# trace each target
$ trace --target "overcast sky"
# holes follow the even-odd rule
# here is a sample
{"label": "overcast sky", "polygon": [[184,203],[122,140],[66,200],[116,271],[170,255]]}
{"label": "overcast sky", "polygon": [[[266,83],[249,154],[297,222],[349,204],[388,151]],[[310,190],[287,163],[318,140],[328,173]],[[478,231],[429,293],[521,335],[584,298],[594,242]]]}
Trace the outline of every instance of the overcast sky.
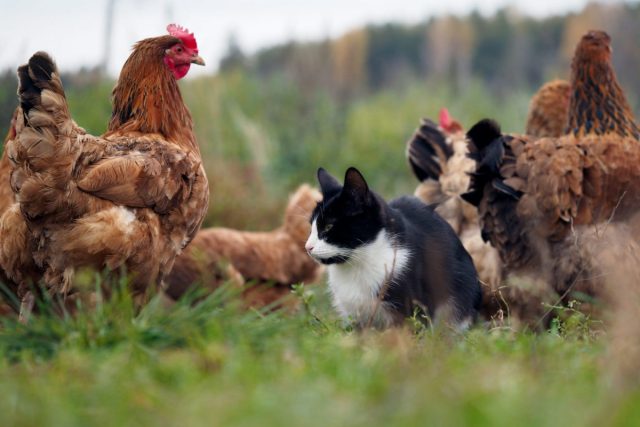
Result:
{"label": "overcast sky", "polygon": [[[163,34],[167,23],[174,22],[187,27],[195,33],[201,54],[208,63],[207,71],[212,72],[225,51],[229,35],[234,34],[244,51],[252,52],[261,47],[292,39],[306,40],[337,36],[352,28],[368,22],[398,21],[412,23],[419,22],[430,16],[450,13],[466,14],[475,9],[484,14],[490,14],[503,6],[511,6],[525,14],[542,16],[580,10],[586,4],[586,0],[377,0],[172,0],[116,0],[109,72],[116,76],[129,53],[131,45],[139,39]],[[60,68],[68,70],[99,63],[103,56],[106,0],[32,0],[26,1],[0,0],[1,19],[0,32],[0,69],[15,68],[37,50],[46,50],[55,57]]]}

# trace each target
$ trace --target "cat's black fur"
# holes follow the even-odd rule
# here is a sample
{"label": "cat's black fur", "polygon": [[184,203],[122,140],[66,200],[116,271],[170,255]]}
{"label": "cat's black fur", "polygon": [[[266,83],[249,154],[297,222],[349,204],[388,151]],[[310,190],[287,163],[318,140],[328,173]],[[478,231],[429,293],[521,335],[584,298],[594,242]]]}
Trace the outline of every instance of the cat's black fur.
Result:
{"label": "cat's black fur", "polygon": [[[338,247],[356,251],[364,245],[374,242],[382,229],[386,230],[393,248],[409,249],[410,255],[402,272],[393,276],[391,286],[387,287],[383,299],[385,308],[392,311],[394,318],[398,321],[415,313],[416,309],[423,311],[433,319],[440,307],[449,312],[447,321],[458,322],[474,320],[481,301],[481,288],[472,259],[449,224],[431,208],[415,197],[405,196],[393,200],[387,204],[381,197],[369,189],[367,183],[357,169],[349,168],[346,173],[344,187],[321,167],[316,175],[324,197],[313,212],[311,222],[316,221],[318,238]],[[341,256],[318,260],[332,268],[336,268],[351,261],[348,253]],[[346,283],[339,286],[350,286]]]}

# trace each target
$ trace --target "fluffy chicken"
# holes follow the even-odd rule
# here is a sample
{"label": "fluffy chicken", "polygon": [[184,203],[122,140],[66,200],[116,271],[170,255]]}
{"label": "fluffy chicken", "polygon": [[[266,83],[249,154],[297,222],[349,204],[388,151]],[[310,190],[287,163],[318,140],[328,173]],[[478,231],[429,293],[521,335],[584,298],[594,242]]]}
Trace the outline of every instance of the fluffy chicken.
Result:
{"label": "fluffy chicken", "polygon": [[[0,217],[9,206],[14,203],[15,198],[10,186],[11,163],[8,157],[6,148],[7,144],[15,138],[15,124],[18,111],[17,109],[13,115],[10,123],[9,130],[5,138],[3,145],[3,153],[0,159]],[[0,317],[10,314],[16,311],[20,307],[14,307],[12,296],[14,296],[17,290],[15,284],[11,282],[0,268],[0,281],[5,287],[0,289]],[[12,294],[8,296],[6,291]]]}
{"label": "fluffy chicken", "polygon": [[468,188],[470,178],[468,174],[475,166],[474,161],[468,158],[466,138],[461,125],[451,118],[447,110],[442,108],[439,119],[439,126],[425,118],[421,125],[407,144],[407,156],[413,172],[421,182],[416,189],[415,195],[428,204],[437,204],[435,210],[449,223],[460,238],[465,248],[471,255],[481,280],[487,288],[483,291],[484,299],[483,306],[493,305],[488,301],[493,299],[492,292],[498,288],[502,278],[501,265],[498,252],[482,239],[478,222],[477,210],[460,197]]}
{"label": "fluffy chicken", "polygon": [[283,226],[271,232],[252,232],[240,231],[224,228],[210,228],[199,231],[190,246],[177,258],[173,270],[167,279],[168,287],[165,292],[173,299],[177,299],[193,286],[199,284],[211,290],[230,280],[241,286],[246,282],[257,285],[243,289],[243,298],[247,306],[262,307],[271,304],[290,293],[290,285],[303,282],[311,283],[317,280],[322,267],[307,255],[304,245],[310,231],[309,219],[314,208],[321,198],[320,192],[306,185],[302,185],[291,197],[285,212]]}
{"label": "fluffy chicken", "polygon": [[592,282],[590,258],[584,254],[586,248],[577,245],[582,228],[609,222],[624,221],[632,217],[640,206],[640,132],[611,65],[610,37],[602,31],[591,31],[582,38],[577,47],[572,64],[568,133],[562,137],[537,139],[525,136],[502,135],[496,122],[484,120],[475,125],[468,133],[471,154],[476,163],[469,190],[463,198],[478,208],[483,237],[497,248],[506,269],[511,272],[528,272],[545,275],[556,291],[565,297],[579,281],[585,283],[584,293],[597,294]]}
{"label": "fluffy chicken", "polygon": [[568,121],[568,117],[571,88],[569,82],[562,80],[554,80],[544,84],[534,95],[530,102],[525,131],[526,135],[537,137],[559,137],[565,134]]}
{"label": "fluffy chicken", "polygon": [[113,108],[108,130],[102,137],[90,136],[72,120],[56,65],[46,53],[40,52],[33,55],[27,64],[18,68],[20,109],[15,124],[16,137],[6,146],[13,165],[10,180],[17,201],[0,218],[0,264],[9,278],[19,284],[18,294],[23,298],[23,310],[28,313],[34,301],[29,285],[40,281],[50,293],[67,293],[72,288],[74,273],[78,268],[89,268],[127,271],[134,296],[143,296],[150,285],[162,285],[177,256],[195,235],[201,224],[208,205],[209,190],[189,112],[182,99],[177,80],[185,76],[192,64],[205,65],[198,52],[195,36],[179,26],[169,25],[167,35],[143,40],[137,43],[125,64],[113,92]]}
{"label": "fluffy chicken", "polygon": [[[506,314],[513,320],[532,323],[542,316],[543,301],[553,302],[554,298],[546,289],[538,287],[504,286],[504,272],[498,251],[482,238],[477,212],[476,208],[462,199],[461,195],[466,191],[470,181],[469,173],[475,169],[475,162],[468,157],[466,136],[458,122],[452,119],[446,109],[440,111],[439,126],[427,119],[423,120],[421,126],[408,142],[407,155],[410,165],[416,177],[421,180],[414,194],[428,204],[436,204],[435,209],[453,228],[472,257],[483,286],[483,298],[481,312],[486,319],[501,320]],[[530,107],[536,108],[537,104],[533,102]]]}

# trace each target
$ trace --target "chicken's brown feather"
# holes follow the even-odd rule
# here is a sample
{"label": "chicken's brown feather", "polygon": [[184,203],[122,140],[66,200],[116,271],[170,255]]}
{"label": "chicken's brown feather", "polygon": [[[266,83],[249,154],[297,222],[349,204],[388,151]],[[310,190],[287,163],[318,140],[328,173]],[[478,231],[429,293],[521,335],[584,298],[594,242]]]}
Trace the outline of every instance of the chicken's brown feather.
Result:
{"label": "chicken's brown feather", "polygon": [[544,84],[534,95],[530,102],[525,131],[527,135],[538,137],[558,137],[565,134],[568,122],[568,116],[571,88],[569,82],[562,80],[554,80]]}
{"label": "chicken's brown feather", "polygon": [[[544,138],[502,135],[494,122],[483,120],[469,131],[470,149],[476,161],[476,169],[471,179],[470,190],[464,197],[478,207],[483,234],[499,251],[507,269],[512,272],[534,269],[548,276],[557,291],[565,292],[567,278],[583,276],[581,271],[568,272],[566,266],[561,266],[561,254],[578,261],[567,264],[579,268],[587,268],[591,263],[581,259],[580,249],[568,243],[578,228],[611,221],[625,221],[640,208],[640,146],[635,122],[610,63],[609,37],[603,32],[589,32],[579,43],[572,66],[572,88],[569,116],[569,135]],[[584,281],[585,290],[595,289]]]}
{"label": "chicken's brown feather", "polygon": [[124,64],[120,77],[113,91],[113,112],[105,137],[127,134],[134,132],[146,134],[159,134],[179,145],[186,150],[194,151],[199,154],[199,149],[192,131],[193,124],[191,115],[183,102],[177,81],[173,78],[169,78],[169,71],[163,67],[162,72],[158,72],[165,50],[180,41],[172,36],[163,36],[139,41],[134,47],[134,51]]}
{"label": "chicken's brown feather", "polygon": [[609,35],[601,31],[590,31],[582,39],[578,45],[572,61],[571,95],[567,131],[577,137],[582,137],[588,135],[600,135],[613,134],[625,137],[640,138],[640,130],[635,121],[633,113],[621,87],[618,82],[615,72],[611,64],[611,48]]}
{"label": "chicken's brown feather", "polygon": [[223,228],[214,228],[204,229],[199,232],[190,246],[177,258],[173,269],[167,279],[168,287],[166,291],[171,298],[177,299],[196,283],[211,291],[238,275],[244,280],[257,283],[253,289],[244,289],[243,296],[247,304],[263,306],[272,303],[290,292],[288,285],[299,283],[313,283],[322,269],[306,252],[304,245],[310,231],[309,217],[321,197],[318,191],[304,184],[292,195],[285,213],[283,226],[270,232],[247,232]]}
{"label": "chicken's brown feather", "polygon": [[11,187],[16,193],[17,204],[0,218],[0,264],[10,276],[20,280],[23,293],[27,283],[20,273],[35,263],[39,271],[32,279],[41,280],[51,292],[67,291],[72,284],[74,271],[78,268],[90,267],[98,269],[126,270],[132,277],[131,284],[137,294],[144,293],[149,285],[161,284],[173,265],[175,257],[193,237],[200,226],[208,205],[208,185],[193,132],[191,117],[183,102],[174,77],[163,62],[164,49],[180,41],[172,36],[143,40],[134,49],[114,90],[114,108],[108,133],[101,137],[90,136],[71,119],[57,68],[47,53],[37,53],[19,71],[21,109],[16,125],[16,136],[7,149],[13,164]]}

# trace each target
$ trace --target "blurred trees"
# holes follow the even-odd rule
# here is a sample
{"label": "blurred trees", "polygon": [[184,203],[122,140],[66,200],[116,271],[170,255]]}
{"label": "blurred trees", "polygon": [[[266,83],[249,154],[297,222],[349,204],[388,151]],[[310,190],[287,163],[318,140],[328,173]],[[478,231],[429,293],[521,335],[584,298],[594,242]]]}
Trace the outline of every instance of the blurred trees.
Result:
{"label": "blurred trees", "polygon": [[[404,144],[422,117],[435,117],[440,107],[446,106],[465,127],[484,117],[496,117],[507,132],[522,132],[529,99],[534,90],[548,78],[568,78],[570,61],[576,42],[588,29],[603,28],[612,35],[614,65],[632,105],[638,106],[640,58],[640,5],[591,5],[576,14],[538,19],[522,16],[510,8],[487,17],[474,12],[466,16],[443,16],[412,25],[390,24],[364,26],[336,38],[310,42],[291,41],[247,55],[234,37],[229,37],[226,54],[216,75],[190,78],[180,83],[187,104],[191,110],[212,191],[211,206],[206,223],[243,228],[269,228],[280,223],[281,203],[287,193],[302,182],[314,182],[317,166],[323,166],[339,176],[349,165],[361,168],[374,188],[388,197],[411,192],[416,185],[404,158]],[[110,94],[113,84],[95,67],[62,76],[74,120],[93,134],[103,133],[111,113]],[[17,104],[15,69],[0,74],[0,136],[6,134],[11,114]]]}
{"label": "blurred trees", "polygon": [[245,64],[246,59],[244,54],[240,47],[235,35],[231,34],[227,41],[227,48],[226,52],[224,56],[220,62],[219,67],[220,72],[229,72],[237,68],[242,68]]}
{"label": "blurred trees", "polygon": [[458,90],[464,89],[470,81],[472,72],[471,68],[475,34],[473,26],[470,20],[449,16],[434,21],[428,28],[426,41],[431,49],[425,51],[430,57],[427,63],[429,73],[441,78],[451,77],[455,86]]}
{"label": "blurred trees", "polygon": [[347,33],[331,44],[331,57],[333,85],[337,95],[341,99],[347,99],[356,94],[360,93],[367,85],[367,54],[368,34],[365,30],[361,29]]}
{"label": "blurred trees", "polygon": [[387,24],[379,26],[370,25],[366,29],[369,41],[367,52],[367,74],[370,89],[375,90],[390,86],[416,75],[425,75],[424,62],[420,54],[425,52],[425,25],[409,26],[397,24]]}
{"label": "blurred trees", "polygon": [[[589,29],[604,29],[612,35],[614,46],[614,61],[624,86],[635,94],[640,93],[640,81],[635,76],[640,65],[640,51],[637,46],[640,39],[640,4],[603,4],[591,3],[581,13],[537,19],[522,16],[515,10],[506,8],[489,17],[473,12],[466,16],[442,16],[414,25],[389,24],[368,26],[354,30],[334,40],[302,44],[292,42],[261,50],[244,63],[245,71],[263,76],[294,71],[293,75],[303,91],[308,92],[309,88],[325,90],[342,100],[404,84],[413,79],[435,79],[462,91],[474,78],[484,82],[492,95],[502,97],[515,90],[533,90],[552,77],[568,78],[570,61],[578,39]],[[232,59],[231,53],[221,61],[223,66]]]}

